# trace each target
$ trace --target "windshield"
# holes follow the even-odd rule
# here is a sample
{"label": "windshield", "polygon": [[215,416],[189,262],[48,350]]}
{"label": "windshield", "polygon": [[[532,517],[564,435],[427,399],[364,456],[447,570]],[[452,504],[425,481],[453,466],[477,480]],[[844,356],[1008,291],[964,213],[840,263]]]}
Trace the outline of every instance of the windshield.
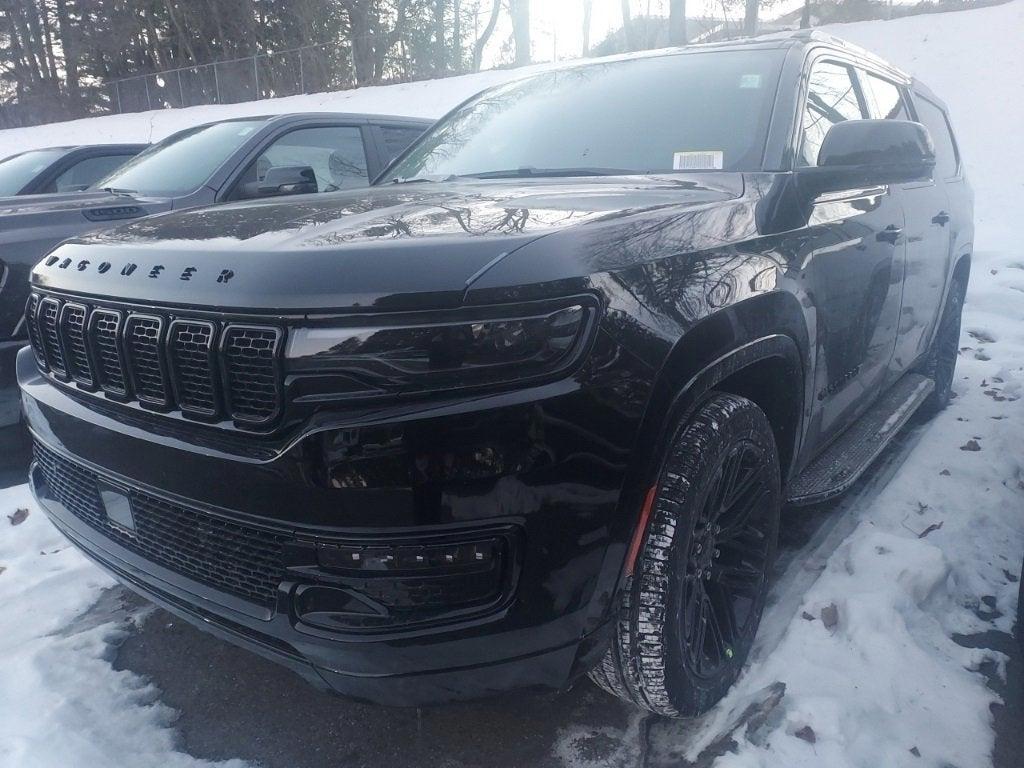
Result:
{"label": "windshield", "polygon": [[66,149],[43,149],[45,150],[28,151],[0,161],[0,196],[16,195],[41,172],[65,153]]}
{"label": "windshield", "polygon": [[93,189],[110,189],[150,196],[176,196],[192,192],[204,184],[218,167],[262,125],[262,120],[234,121],[202,126],[175,134],[140,154],[111,174],[94,185]]}
{"label": "windshield", "polygon": [[381,181],[446,178],[452,176],[482,176],[595,175],[696,170],[757,170],[760,165],[782,57],[780,50],[706,52],[609,62],[551,71],[486,91],[433,127]]}

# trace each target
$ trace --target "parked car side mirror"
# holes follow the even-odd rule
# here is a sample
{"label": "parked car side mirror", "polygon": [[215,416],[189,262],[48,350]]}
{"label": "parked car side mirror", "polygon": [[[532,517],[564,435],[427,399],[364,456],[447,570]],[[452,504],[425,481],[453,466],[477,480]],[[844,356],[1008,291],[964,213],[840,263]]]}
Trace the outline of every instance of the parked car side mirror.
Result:
{"label": "parked car side mirror", "polygon": [[256,193],[253,197],[266,197],[314,193],[318,192],[318,186],[314,170],[309,166],[276,166],[268,169],[264,179],[258,183]]}
{"label": "parked car side mirror", "polygon": [[826,135],[819,152],[817,166],[797,170],[799,188],[811,199],[824,193],[888,184],[896,184],[931,180],[936,161],[934,145],[927,128],[919,123],[909,121],[880,119],[844,121],[833,125]]}

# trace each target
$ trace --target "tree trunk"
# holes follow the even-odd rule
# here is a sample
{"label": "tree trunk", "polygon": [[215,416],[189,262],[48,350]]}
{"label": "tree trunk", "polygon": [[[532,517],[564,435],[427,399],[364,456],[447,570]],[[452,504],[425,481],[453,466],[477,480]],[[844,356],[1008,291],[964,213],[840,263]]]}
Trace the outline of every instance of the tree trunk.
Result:
{"label": "tree trunk", "polygon": [[621,11],[624,37],[627,52],[636,50],[635,40],[629,5],[629,0],[621,0]]}
{"label": "tree trunk", "polygon": [[453,71],[456,73],[462,73],[464,64],[463,59],[462,39],[461,16],[461,4],[460,0],[454,0],[453,5],[453,30],[451,50],[451,58]]}
{"label": "tree trunk", "polygon": [[473,51],[473,72],[479,71],[483,52],[486,45],[493,33],[501,10],[501,0],[493,0],[492,8],[488,22],[482,33],[475,43]]}
{"label": "tree trunk", "polygon": [[77,32],[71,23],[66,0],[56,0],[56,11],[60,41],[63,53],[65,76],[68,93],[73,102],[77,102],[80,97],[79,70],[79,58]]}
{"label": "tree trunk", "polygon": [[583,0],[583,44],[582,55],[585,57],[589,55],[590,43],[590,34],[592,14],[592,8],[593,0]]}
{"label": "tree trunk", "polygon": [[357,85],[364,85],[373,82],[375,67],[373,37],[373,33],[370,22],[370,14],[365,0],[354,0],[348,6],[349,25],[353,57],[353,63]]}
{"label": "tree trunk", "polygon": [[810,0],[804,0],[801,16],[800,29],[806,29],[810,28],[810,10],[811,12]]}
{"label": "tree trunk", "polygon": [[434,65],[435,73],[442,76],[446,70],[445,13],[446,0],[434,0]]}
{"label": "tree trunk", "polygon": [[744,34],[749,37],[755,35],[757,31],[758,17],[758,0],[745,0]]}
{"label": "tree trunk", "polygon": [[686,4],[685,0],[670,0],[669,33],[669,44],[675,46],[683,46],[687,44],[686,9]]}
{"label": "tree trunk", "polygon": [[514,62],[515,66],[522,66],[531,63],[530,7],[529,6],[530,0],[509,0],[509,4],[513,30],[513,36],[515,47],[515,57]]}

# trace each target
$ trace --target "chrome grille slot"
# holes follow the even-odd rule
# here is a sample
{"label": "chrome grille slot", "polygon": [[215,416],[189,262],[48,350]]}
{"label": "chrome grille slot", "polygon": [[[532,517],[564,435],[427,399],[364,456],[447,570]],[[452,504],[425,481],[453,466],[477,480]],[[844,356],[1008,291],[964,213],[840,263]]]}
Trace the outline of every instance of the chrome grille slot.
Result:
{"label": "chrome grille slot", "polygon": [[26,303],[25,316],[30,342],[38,364],[41,370],[48,370],[48,365],[43,347],[38,323],[39,295],[32,293],[29,297]]}
{"label": "chrome grille slot", "polygon": [[163,406],[169,405],[169,396],[163,348],[163,331],[164,323],[161,317],[147,315],[133,314],[128,316],[125,323],[124,346],[128,359],[128,367],[136,396],[141,402]]}
{"label": "chrome grille slot", "polygon": [[214,339],[216,330],[211,322],[176,320],[171,324],[168,334],[168,346],[170,361],[171,376],[178,404],[183,412],[205,416],[214,416],[218,410],[217,404],[216,367],[214,357]]}
{"label": "chrome grille slot", "polygon": [[51,297],[45,297],[40,301],[37,315],[43,350],[51,371],[59,377],[66,378],[67,372],[59,330],[60,301]]}
{"label": "chrome grille slot", "polygon": [[62,308],[60,318],[60,329],[62,333],[65,354],[69,375],[77,382],[87,387],[95,387],[95,382],[87,349],[85,328],[88,310],[84,305],[68,302]]}
{"label": "chrome grille slot", "polygon": [[227,382],[228,406],[230,414],[236,420],[254,423],[269,421],[276,415],[278,406],[274,393],[279,390],[279,351],[281,334],[277,329],[261,327],[234,325],[226,329],[222,343],[223,363]]}
{"label": "chrome grille slot", "polygon": [[120,335],[122,316],[117,310],[95,309],[90,316],[88,326],[92,349],[97,365],[96,372],[99,386],[106,392],[121,398],[127,396],[127,379],[121,352]]}

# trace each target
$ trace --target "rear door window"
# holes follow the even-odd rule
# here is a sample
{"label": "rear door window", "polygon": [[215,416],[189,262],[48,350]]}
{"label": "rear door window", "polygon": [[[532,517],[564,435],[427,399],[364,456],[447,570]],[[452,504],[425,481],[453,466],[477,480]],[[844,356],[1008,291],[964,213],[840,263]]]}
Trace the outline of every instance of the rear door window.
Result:
{"label": "rear door window", "polygon": [[936,166],[934,174],[936,179],[947,179],[957,176],[959,163],[957,149],[952,134],[948,119],[942,109],[927,99],[917,95],[915,99],[919,121],[929,130],[935,147],[936,155]]}
{"label": "rear door window", "polygon": [[798,164],[804,166],[816,166],[821,146],[829,129],[835,124],[848,120],[864,119],[867,114],[857,89],[853,72],[848,66],[830,61],[822,61],[814,64],[809,79],[807,100],[802,119],[802,131]]}

